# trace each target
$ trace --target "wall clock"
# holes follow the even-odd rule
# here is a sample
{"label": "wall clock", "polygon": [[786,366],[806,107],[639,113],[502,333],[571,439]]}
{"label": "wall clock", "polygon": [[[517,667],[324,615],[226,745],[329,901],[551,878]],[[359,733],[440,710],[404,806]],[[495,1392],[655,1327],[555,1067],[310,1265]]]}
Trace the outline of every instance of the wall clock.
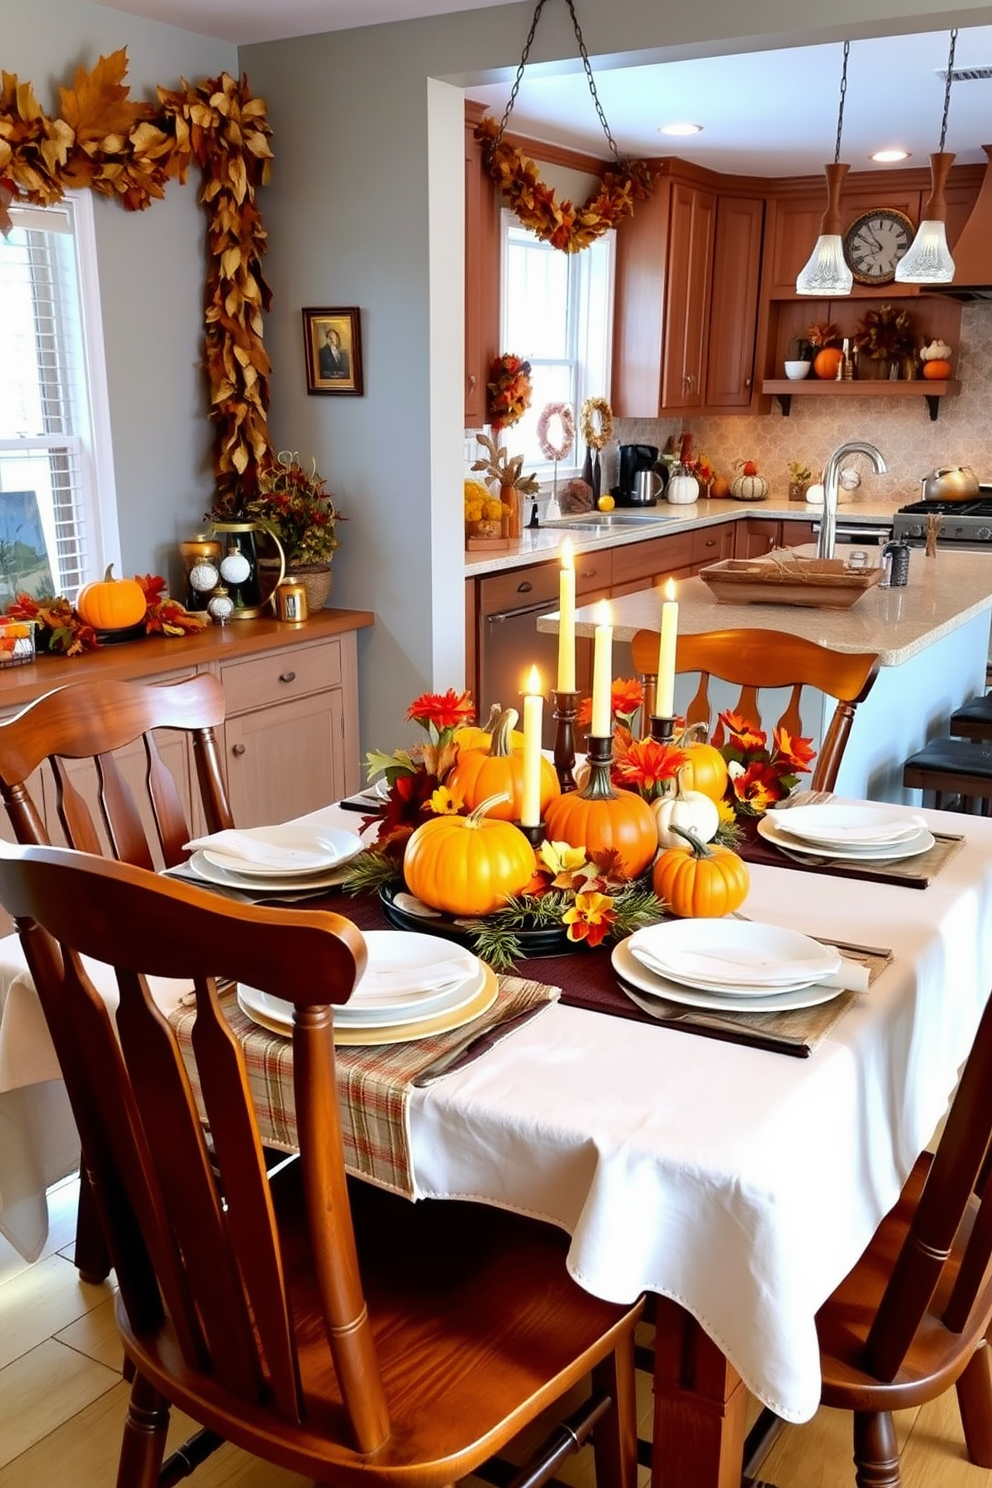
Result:
{"label": "wall clock", "polygon": [[895,209],[880,207],[860,214],[848,227],[843,238],[843,247],[846,260],[856,281],[861,284],[888,284],[894,279],[896,266],[911,244],[916,231],[910,219],[903,213]]}

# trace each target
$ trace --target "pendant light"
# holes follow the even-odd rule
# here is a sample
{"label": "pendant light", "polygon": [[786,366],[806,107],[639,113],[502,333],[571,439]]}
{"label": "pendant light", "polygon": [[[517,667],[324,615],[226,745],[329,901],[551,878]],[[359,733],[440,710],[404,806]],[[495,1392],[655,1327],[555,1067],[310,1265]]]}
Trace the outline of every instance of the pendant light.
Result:
{"label": "pendant light", "polygon": [[895,280],[900,283],[919,284],[945,284],[953,281],[955,268],[946,240],[946,212],[945,185],[955,154],[944,152],[957,32],[954,28],[950,33],[950,44],[946,76],[944,103],[939,147],[938,151],[930,156],[931,178],[931,194],[924,206],[918,230],[911,246],[895,267]]}
{"label": "pendant light", "polygon": [[810,258],[798,276],[795,290],[798,294],[824,298],[850,294],[853,286],[853,274],[844,256],[841,232],[840,194],[843,181],[850,167],[839,162],[850,43],[846,39],[844,43],[834,162],[824,167],[827,184],[827,208],[821,220],[820,235]]}

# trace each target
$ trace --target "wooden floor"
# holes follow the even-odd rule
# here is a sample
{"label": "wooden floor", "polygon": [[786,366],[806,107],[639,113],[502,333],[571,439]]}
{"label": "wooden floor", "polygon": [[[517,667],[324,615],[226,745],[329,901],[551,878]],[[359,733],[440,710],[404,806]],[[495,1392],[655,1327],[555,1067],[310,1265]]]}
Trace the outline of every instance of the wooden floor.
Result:
{"label": "wooden floor", "polygon": [[[81,1284],[71,1263],[71,1243],[75,1209],[75,1184],[60,1186],[51,1197],[52,1230],[45,1256],[29,1267],[0,1239],[0,1488],[113,1488],[128,1387],[120,1379],[121,1356],[115,1332],[111,1287]],[[938,1404],[899,1416],[904,1488],[992,1488],[992,1471],[971,1466],[965,1456],[953,1390]],[[762,1467],[761,1479],[777,1488],[853,1488],[848,1417],[823,1409],[807,1426],[787,1428]],[[252,1459],[226,1445],[189,1480],[192,1488],[306,1488],[309,1481]],[[591,1464],[588,1451],[571,1462],[560,1475],[576,1488],[592,1488]],[[650,1381],[639,1376],[642,1436],[650,1433]],[[174,1445],[191,1433],[194,1425],[176,1413],[173,1418]]]}

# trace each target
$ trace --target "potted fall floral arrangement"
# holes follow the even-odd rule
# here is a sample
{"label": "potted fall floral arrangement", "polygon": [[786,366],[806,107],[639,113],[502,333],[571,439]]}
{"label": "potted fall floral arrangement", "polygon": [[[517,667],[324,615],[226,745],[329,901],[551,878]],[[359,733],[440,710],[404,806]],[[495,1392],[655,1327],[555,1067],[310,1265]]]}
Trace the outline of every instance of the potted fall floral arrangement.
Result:
{"label": "potted fall floral arrangement", "polygon": [[336,522],[344,519],[312,460],[308,471],[295,452],[283,451],[260,468],[258,493],[244,504],[245,517],[277,537],[285,553],[286,569],[305,586],[310,610],[319,609],[325,603],[331,587],[331,560],[340,543],[336,535]]}

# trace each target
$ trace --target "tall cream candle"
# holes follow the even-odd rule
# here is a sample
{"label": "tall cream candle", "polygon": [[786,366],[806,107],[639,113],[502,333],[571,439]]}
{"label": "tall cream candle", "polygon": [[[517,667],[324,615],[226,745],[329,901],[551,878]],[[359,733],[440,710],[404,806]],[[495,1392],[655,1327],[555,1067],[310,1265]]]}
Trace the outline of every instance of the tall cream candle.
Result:
{"label": "tall cream candle", "polygon": [[656,716],[669,718],[674,716],[674,694],[678,616],[675,581],[670,577],[665,584],[665,598],[661,608],[661,619],[656,706]]}
{"label": "tall cream candle", "polygon": [[597,606],[595,627],[591,727],[591,735],[606,738],[612,734],[612,709],[611,704],[612,682],[612,624],[609,604],[604,600]]}
{"label": "tall cream candle", "polygon": [[570,539],[564,539],[561,551],[561,568],[559,582],[559,619],[557,673],[557,691],[565,693],[575,692],[575,577],[573,547]]}
{"label": "tall cream candle", "polygon": [[541,755],[543,716],[543,700],[541,679],[536,667],[532,667],[528,675],[523,700],[523,778],[520,819],[521,826],[537,826],[541,818]]}

